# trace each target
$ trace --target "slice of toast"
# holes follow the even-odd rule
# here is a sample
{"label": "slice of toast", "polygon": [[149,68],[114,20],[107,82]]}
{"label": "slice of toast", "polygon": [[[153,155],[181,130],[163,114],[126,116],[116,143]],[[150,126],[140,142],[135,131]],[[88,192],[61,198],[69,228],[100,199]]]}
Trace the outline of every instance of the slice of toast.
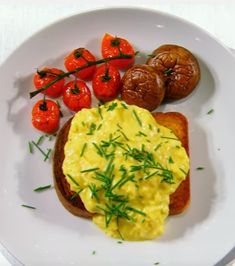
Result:
{"label": "slice of toast", "polygon": [[[66,123],[59,132],[57,138],[55,145],[53,161],[54,185],[59,199],[65,208],[73,214],[79,216],[87,218],[91,218],[92,214],[85,209],[84,205],[79,196],[73,197],[75,193],[70,190],[70,186],[67,181],[63,173],[62,166],[64,158],[64,147],[67,140],[72,118],[66,122]],[[182,144],[186,151],[189,156],[188,124],[187,119],[181,114],[176,112],[172,112],[164,113],[157,112],[152,114],[157,122],[162,125],[167,127],[172,130],[177,137],[181,140]],[[170,215],[180,214],[186,209],[189,204],[190,198],[190,184],[189,173],[186,178],[180,185],[176,191],[170,196]]]}

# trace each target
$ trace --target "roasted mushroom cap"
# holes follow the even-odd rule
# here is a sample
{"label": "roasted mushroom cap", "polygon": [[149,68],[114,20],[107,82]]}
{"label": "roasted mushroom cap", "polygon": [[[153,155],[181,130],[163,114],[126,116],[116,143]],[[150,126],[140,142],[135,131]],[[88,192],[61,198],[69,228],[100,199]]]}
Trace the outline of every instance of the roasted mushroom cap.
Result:
{"label": "roasted mushroom cap", "polygon": [[200,76],[200,70],[199,65],[197,60],[192,53],[183,47],[175,45],[163,45],[152,52],[152,57],[147,60],[147,64],[151,66],[155,69],[158,74],[160,73],[165,80],[166,90],[164,100],[168,101],[181,99],[189,95],[194,89],[198,83]]}
{"label": "roasted mushroom cap", "polygon": [[131,68],[127,70],[122,79],[121,97],[126,103],[130,104],[134,104],[140,107],[147,109],[151,111],[157,108],[161,103],[163,99],[165,91],[164,82],[160,76],[156,72],[152,67],[145,65],[136,65]]}

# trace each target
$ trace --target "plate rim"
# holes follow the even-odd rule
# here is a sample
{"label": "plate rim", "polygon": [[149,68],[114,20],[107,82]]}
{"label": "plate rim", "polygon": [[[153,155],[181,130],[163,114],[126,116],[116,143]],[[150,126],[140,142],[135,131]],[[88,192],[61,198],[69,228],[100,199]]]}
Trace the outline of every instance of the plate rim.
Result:
{"label": "plate rim", "polygon": [[[42,28],[38,29],[25,39],[17,45],[15,47],[6,58],[2,61],[0,65],[0,69],[8,60],[15,53],[23,46],[36,36],[60,23],[64,23],[68,19],[83,15],[92,15],[92,13],[96,13],[102,11],[117,11],[115,10],[124,11],[134,11],[134,10],[146,12],[150,12],[157,15],[158,14],[181,22],[200,31],[209,37],[230,54],[235,61],[235,50],[228,47],[219,39],[211,33],[205,29],[190,21],[186,19],[170,13],[149,7],[137,6],[130,6],[120,5],[116,6],[114,5],[107,7],[101,7],[89,8],[85,10],[80,12],[76,11],[76,12],[69,15],[64,16],[55,20],[55,21],[49,23]],[[4,245],[0,239],[0,253],[5,257],[7,261],[13,265],[25,265],[21,261],[12,254]],[[234,249],[233,245],[226,253],[224,257],[219,261],[215,264],[219,266],[221,262],[223,262],[230,253]]]}

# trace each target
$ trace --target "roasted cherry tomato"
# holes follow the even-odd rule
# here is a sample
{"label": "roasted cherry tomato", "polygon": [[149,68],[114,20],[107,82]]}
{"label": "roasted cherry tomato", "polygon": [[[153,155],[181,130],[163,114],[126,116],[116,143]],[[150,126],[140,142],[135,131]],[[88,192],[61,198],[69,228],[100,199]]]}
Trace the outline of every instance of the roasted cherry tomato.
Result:
{"label": "roasted cherry tomato", "polygon": [[102,52],[102,56],[105,58],[116,56],[120,55],[120,53],[132,56],[132,58],[128,59],[119,59],[110,61],[110,64],[120,69],[126,69],[133,65],[134,63],[135,57],[135,53],[133,48],[131,44],[126,40],[122,38],[118,37],[114,37],[108,34],[105,34],[102,41],[102,46],[101,48]]}
{"label": "roasted cherry tomato", "polygon": [[[63,71],[56,68],[52,68],[46,67],[41,70],[38,70],[36,74],[34,76],[34,84],[36,89],[39,89],[55,79],[57,76],[63,73]],[[62,95],[63,91],[64,84],[65,82],[64,78],[55,83],[49,87],[44,91],[42,91],[42,93],[53,98],[56,98]]]}
{"label": "roasted cherry tomato", "polygon": [[78,81],[71,81],[66,84],[64,88],[63,97],[63,101],[66,106],[73,111],[77,112],[84,108],[90,108],[91,106],[91,95],[90,91],[85,82],[77,80]]}
{"label": "roasted cherry tomato", "polygon": [[[64,62],[65,66],[68,71],[71,71],[77,68],[81,67],[85,65],[89,62],[95,61],[96,59],[92,53],[86,49],[84,48],[78,48],[73,51],[68,55],[65,58]],[[94,66],[96,65],[85,68],[85,69],[78,72],[74,75],[81,79],[86,80],[90,80],[95,72],[96,66]]]}
{"label": "roasted cherry tomato", "polygon": [[92,81],[92,85],[95,96],[100,100],[106,102],[112,100],[117,97],[118,94],[120,89],[121,83],[120,74],[117,68],[111,65],[108,64],[104,64],[97,68]]}
{"label": "roasted cherry tomato", "polygon": [[54,101],[48,100],[39,100],[34,106],[32,110],[32,123],[35,128],[46,133],[53,133],[57,130],[59,126],[60,112],[59,107]]}

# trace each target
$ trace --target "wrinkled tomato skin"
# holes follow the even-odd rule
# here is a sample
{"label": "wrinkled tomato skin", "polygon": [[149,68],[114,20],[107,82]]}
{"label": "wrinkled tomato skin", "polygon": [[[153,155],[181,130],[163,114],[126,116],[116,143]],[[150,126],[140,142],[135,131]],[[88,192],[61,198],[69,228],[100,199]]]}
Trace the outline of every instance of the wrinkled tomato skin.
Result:
{"label": "wrinkled tomato skin", "polygon": [[[117,68],[111,65],[106,65],[104,64],[97,68],[97,71],[96,71],[92,81],[92,86],[95,96],[100,100],[104,102],[110,101],[116,98],[120,91],[121,83],[120,73],[119,72]],[[105,80],[105,74],[108,69],[108,76],[109,76],[108,80]]]}
{"label": "wrinkled tomato skin", "polygon": [[[90,90],[87,86],[85,82],[80,80],[76,80],[78,81],[71,81],[66,84],[64,88],[63,97],[63,101],[66,106],[71,110],[75,112],[77,112],[84,108],[90,108],[91,106],[91,94]],[[77,87],[79,91],[76,91],[76,87],[77,85]]]}
{"label": "wrinkled tomato skin", "polygon": [[[35,88],[38,89],[39,89],[46,85],[50,82],[56,79],[57,75],[59,75],[63,73],[63,71],[59,69],[55,68],[44,67],[43,69],[38,72],[42,72],[47,71],[52,73],[47,73],[44,75],[39,75],[39,73],[35,73],[33,80]],[[45,90],[40,93],[42,93],[52,98],[56,98],[61,96],[63,91],[63,88],[65,83],[65,79],[63,77],[62,79],[58,81],[49,87]]]}
{"label": "wrinkled tomato skin", "polygon": [[125,70],[132,66],[134,64],[135,60],[135,53],[133,48],[131,44],[125,39],[119,37],[115,37],[109,34],[105,34],[103,38],[102,43],[101,50],[103,58],[107,58],[120,55],[120,53],[132,56],[130,59],[119,59],[110,61],[110,64],[118,68],[118,69]]}
{"label": "wrinkled tomato skin", "polygon": [[[58,106],[54,101],[50,100],[39,100],[34,106],[32,110],[32,123],[35,128],[43,132],[50,134],[55,133],[59,126],[60,115],[60,111]],[[44,103],[44,109],[46,105],[46,110],[41,110],[43,109],[39,107],[43,105]]]}
{"label": "wrinkled tomato skin", "polygon": [[[65,57],[64,64],[66,68],[68,71],[72,71],[77,68],[81,67],[87,64],[87,62],[91,62],[96,61],[96,59],[94,55],[88,50],[84,48],[79,48],[72,51],[72,52]],[[96,67],[95,65],[86,68],[74,74],[74,75],[80,79],[85,80],[91,80],[96,69]]]}

